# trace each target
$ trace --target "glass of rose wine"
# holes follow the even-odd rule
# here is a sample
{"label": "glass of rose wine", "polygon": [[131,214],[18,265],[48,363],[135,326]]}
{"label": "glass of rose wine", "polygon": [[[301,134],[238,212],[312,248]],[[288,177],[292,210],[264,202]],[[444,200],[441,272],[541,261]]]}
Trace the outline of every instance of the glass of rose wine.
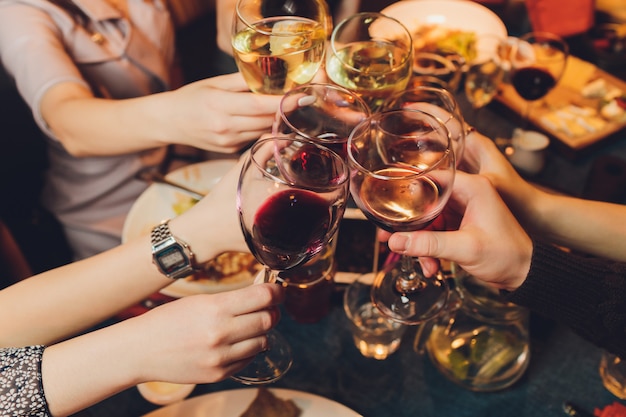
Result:
{"label": "glass of rose wine", "polygon": [[332,29],[332,22],[327,3],[323,0],[237,0],[234,16],[232,34],[233,53],[237,66],[252,91],[259,93],[280,95],[296,86],[310,82],[318,71],[323,61],[326,41]]}
{"label": "glass of rose wine", "polygon": [[437,118],[444,123],[451,136],[452,146],[457,163],[461,162],[465,144],[465,137],[468,129],[459,105],[453,94],[448,89],[431,85],[416,85],[405,90],[394,94],[385,101],[381,107],[381,111],[400,109],[416,109],[428,113]]}
{"label": "glass of rose wine", "polygon": [[385,99],[395,92],[405,89],[412,74],[413,56],[413,46],[410,32],[402,23],[395,19],[379,13],[358,13],[347,18],[337,24],[332,33],[326,59],[326,73],[332,82],[355,92],[361,96],[373,112],[378,110]]}
{"label": "glass of rose wine", "polygon": [[[365,215],[379,227],[389,232],[403,232],[421,230],[432,224],[442,211],[450,196],[456,170],[449,132],[439,119],[423,111],[412,109],[388,110],[375,114],[357,126],[349,137],[348,146],[349,167],[351,172],[350,191],[357,205]],[[417,324],[435,317],[444,310],[451,292],[445,279],[441,276],[425,277],[422,273],[416,258],[403,255],[398,264],[389,266],[376,274],[372,290],[372,301],[382,313],[392,319],[405,324]]]}
{"label": "glass of rose wine", "polygon": [[[282,282],[279,273],[303,264],[320,252],[328,243],[337,229],[344,212],[348,196],[349,172],[346,164],[341,157],[326,147],[305,139],[270,137],[258,140],[251,148],[242,168],[238,184],[237,205],[241,227],[248,246],[252,253],[265,269],[264,282]],[[292,362],[287,342],[274,330],[268,333],[268,349],[254,358],[253,362],[232,378],[247,384],[257,384],[271,382],[281,377],[290,367]]]}
{"label": "glass of rose wine", "polygon": [[526,102],[526,107],[523,112],[524,123],[528,123],[531,107],[531,103],[544,97],[555,87],[564,72],[569,52],[568,44],[559,36],[548,32],[531,32],[524,35],[515,43],[511,59],[511,83],[516,91]]}
{"label": "glass of rose wine", "polygon": [[347,158],[346,148],[348,136],[357,124],[371,115],[368,105],[356,94],[338,85],[321,83],[311,83],[291,89],[282,98],[273,128],[273,134],[279,136],[292,136],[312,140],[328,147],[343,157]]}

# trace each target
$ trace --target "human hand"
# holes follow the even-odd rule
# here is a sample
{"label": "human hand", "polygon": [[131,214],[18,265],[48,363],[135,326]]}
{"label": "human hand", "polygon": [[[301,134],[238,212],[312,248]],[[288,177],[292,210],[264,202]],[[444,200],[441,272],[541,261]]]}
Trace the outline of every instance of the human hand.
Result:
{"label": "human hand", "polygon": [[251,93],[240,72],[202,80],[189,84],[169,93],[172,101],[166,103],[171,114],[173,130],[168,135],[176,143],[188,145],[202,149],[226,153],[238,151],[264,133],[270,132],[282,96]]}
{"label": "human hand", "polygon": [[266,333],[279,322],[279,312],[276,305],[284,300],[284,288],[274,284],[255,284],[238,290],[212,294],[204,294],[186,297],[157,307],[142,315],[123,322],[130,342],[128,350],[131,370],[136,376],[136,382],[155,381],[164,381],[182,383],[210,383],[220,381],[246,366],[255,355],[267,348]]}
{"label": "human hand", "polygon": [[394,252],[418,257],[426,275],[432,276],[438,267],[436,259],[444,259],[455,262],[468,273],[485,282],[501,289],[512,290],[520,286],[528,274],[533,248],[532,241],[510,212],[489,181],[480,175],[471,175],[459,171],[455,180],[452,194],[446,208],[446,227],[452,226],[454,217],[460,219],[457,230],[449,231],[424,230],[413,232],[394,233],[389,237],[388,246]]}
{"label": "human hand", "polygon": [[538,223],[539,219],[537,211],[546,194],[522,178],[505,156],[501,153],[492,140],[475,131],[467,135],[464,155],[461,166],[463,170],[472,173],[477,173],[489,179],[514,215],[524,228],[530,232],[540,231],[541,227]]}

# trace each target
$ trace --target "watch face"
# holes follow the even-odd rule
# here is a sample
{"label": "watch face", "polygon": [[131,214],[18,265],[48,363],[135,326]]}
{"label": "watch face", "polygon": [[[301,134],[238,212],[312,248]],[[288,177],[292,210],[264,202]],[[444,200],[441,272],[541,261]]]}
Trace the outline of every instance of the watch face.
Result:
{"label": "watch face", "polygon": [[182,269],[189,267],[190,263],[181,246],[176,244],[169,247],[158,254],[157,260],[163,272],[168,276],[173,274]]}

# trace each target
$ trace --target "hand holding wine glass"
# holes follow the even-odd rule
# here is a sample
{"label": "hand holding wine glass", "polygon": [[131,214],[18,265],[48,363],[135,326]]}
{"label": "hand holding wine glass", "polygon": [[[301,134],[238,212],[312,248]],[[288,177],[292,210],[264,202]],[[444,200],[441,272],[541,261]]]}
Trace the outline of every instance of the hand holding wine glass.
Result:
{"label": "hand holding wine glass", "polygon": [[233,54],[238,67],[252,91],[265,94],[282,94],[294,87],[311,81],[322,64],[326,40],[333,24],[325,0],[238,0],[235,8],[232,38]]}
{"label": "hand holding wine glass", "polygon": [[524,113],[524,121],[528,121],[531,103],[542,98],[556,86],[564,71],[569,53],[569,46],[562,38],[557,35],[546,32],[532,32],[521,36],[514,46],[511,61],[511,82],[516,91],[527,103]]}
{"label": "hand holding wine glass", "polygon": [[[347,166],[341,157],[323,146],[304,139],[269,137],[258,141],[251,148],[242,169],[238,185],[237,204],[240,222],[248,247],[259,262],[265,266],[265,282],[280,282],[279,272],[288,270],[304,263],[322,250],[334,234],[344,213],[348,192],[349,176]],[[274,332],[269,332],[269,349],[259,356],[240,374],[233,378],[247,384],[271,382],[281,377],[290,367],[292,359],[284,357],[290,351],[283,347],[285,342]]]}
{"label": "hand holding wine glass", "polygon": [[[351,173],[350,189],[353,198],[366,217],[383,229],[390,232],[420,230],[430,225],[442,211],[450,196],[455,175],[455,160],[448,131],[442,121],[427,113],[413,109],[400,109],[375,114],[355,128],[348,141],[348,154]],[[445,308],[450,292],[446,281],[437,277],[427,278],[422,274],[414,258],[402,256],[399,267],[388,268],[377,274],[372,290],[372,301],[387,317],[406,324],[417,324],[436,316]]]}

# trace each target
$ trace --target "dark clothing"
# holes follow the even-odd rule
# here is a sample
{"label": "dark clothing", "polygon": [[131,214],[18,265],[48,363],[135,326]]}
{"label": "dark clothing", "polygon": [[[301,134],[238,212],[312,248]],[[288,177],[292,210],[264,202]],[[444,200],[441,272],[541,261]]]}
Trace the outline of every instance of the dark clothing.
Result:
{"label": "dark clothing", "polygon": [[626,263],[613,262],[602,259],[586,257],[566,252],[551,245],[535,242],[531,266],[527,279],[516,291],[509,293],[508,300],[566,325],[589,341],[621,357],[626,359]]}

